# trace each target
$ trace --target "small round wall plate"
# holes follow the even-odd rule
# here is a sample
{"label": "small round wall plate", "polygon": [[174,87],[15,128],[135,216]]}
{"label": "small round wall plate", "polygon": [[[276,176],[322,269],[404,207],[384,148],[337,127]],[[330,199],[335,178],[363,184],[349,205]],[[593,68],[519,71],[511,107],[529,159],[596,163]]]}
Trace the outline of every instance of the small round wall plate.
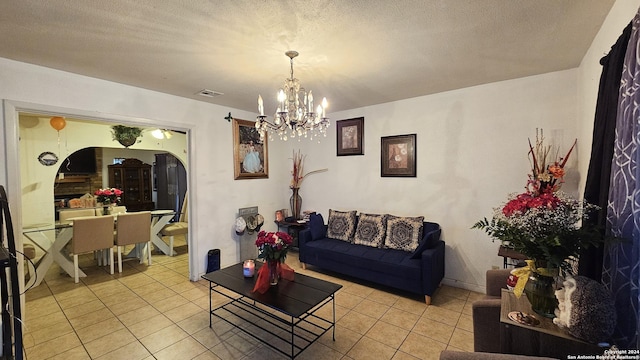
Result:
{"label": "small round wall plate", "polygon": [[47,166],[51,166],[57,163],[58,159],[57,155],[51,152],[42,152],[38,157],[38,161],[43,165]]}

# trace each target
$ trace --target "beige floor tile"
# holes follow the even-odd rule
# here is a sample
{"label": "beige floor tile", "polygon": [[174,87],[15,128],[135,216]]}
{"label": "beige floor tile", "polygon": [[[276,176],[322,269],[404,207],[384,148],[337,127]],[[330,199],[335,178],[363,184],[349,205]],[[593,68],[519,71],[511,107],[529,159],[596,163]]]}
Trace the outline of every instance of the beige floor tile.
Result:
{"label": "beige floor tile", "polygon": [[435,306],[429,306],[426,310],[423,316],[452,326],[456,325],[461,314],[461,313],[446,309]]}
{"label": "beige floor tile", "polygon": [[160,282],[156,281],[154,281],[147,284],[141,286],[134,289],[133,290],[135,293],[142,297],[145,295],[152,294],[156,293],[160,291],[169,290],[167,287]]}
{"label": "beige floor tile", "polygon": [[27,357],[29,359],[46,359],[75,348],[82,345],[80,341],[75,333],[69,333],[45,342],[43,342],[28,349],[26,349]]}
{"label": "beige floor tile", "polygon": [[147,350],[139,341],[134,341],[130,343],[120,347],[113,351],[105,354],[97,358],[97,360],[120,360],[124,359],[131,360],[142,360],[152,355],[147,351]]}
{"label": "beige floor tile", "polygon": [[51,296],[46,296],[48,297],[38,299],[30,302],[31,305],[28,311],[25,310],[23,313],[23,320],[27,321],[58,312],[61,312],[62,310],[60,306],[56,300]]}
{"label": "beige floor tile", "polygon": [[139,308],[117,316],[122,321],[125,326],[131,326],[140,322],[143,322],[152,317],[160,314],[160,312],[150,305],[146,305]]}
{"label": "beige floor tile", "polygon": [[83,346],[78,346],[73,348],[50,358],[50,360],[91,360],[91,358]]}
{"label": "beige floor tile", "polygon": [[398,300],[399,296],[384,291],[378,290],[374,290],[372,293],[367,296],[367,299],[373,301],[386,305],[391,306]]}
{"label": "beige floor tile", "polygon": [[176,324],[190,335],[191,335],[203,329],[208,328],[209,324],[209,312],[198,312],[192,316],[181,321]]}
{"label": "beige floor tile", "polygon": [[128,327],[128,328],[136,338],[140,339],[153,333],[163,329],[169,326],[175,324],[162,314],[158,314],[149,318],[145,320],[134,324]]}
{"label": "beige floor tile", "polygon": [[377,319],[371,317],[366,315],[361,314],[352,310],[352,311],[348,313],[339,320],[338,324],[343,327],[354,331],[359,334],[364,335],[373,326]]}
{"label": "beige floor tile", "polygon": [[73,329],[69,323],[65,321],[49,326],[41,328],[36,327],[32,331],[30,326],[29,330],[24,332],[23,336],[25,347],[31,347],[36,345],[56,338],[73,332]]}
{"label": "beige floor tile", "polygon": [[107,308],[103,308],[94,312],[83,315],[69,320],[74,329],[78,331],[83,328],[90,326],[102,321],[107,320],[114,317],[113,313],[109,310]]}
{"label": "beige floor tile", "polygon": [[336,294],[335,298],[336,304],[349,309],[352,309],[360,304],[364,299],[363,297],[345,292],[340,291]]}
{"label": "beige floor tile", "polygon": [[83,343],[87,343],[94,340],[98,339],[117,331],[124,329],[125,327],[117,318],[113,317],[83,328],[79,331],[77,333],[80,339]]}
{"label": "beige floor tile", "polygon": [[97,358],[108,353],[116,350],[130,343],[137,341],[137,339],[132,335],[128,329],[121,329],[86,343],[85,347],[87,351],[92,358]]}
{"label": "beige floor tile", "polygon": [[446,296],[455,298],[466,301],[468,298],[471,292],[469,290],[443,285],[437,291],[437,295],[440,296]]}
{"label": "beige floor tile", "polygon": [[379,319],[389,310],[390,306],[385,305],[377,302],[365,299],[352,310],[374,318]]}
{"label": "beige floor tile", "polygon": [[344,354],[334,349],[329,347],[324,344],[316,342],[310,346],[295,359],[304,360],[339,360],[344,359]]}
{"label": "beige floor tile", "polygon": [[64,311],[67,318],[71,319],[97,311],[105,308],[105,305],[99,300],[97,299],[92,301],[81,304],[73,307],[67,308]]}
{"label": "beige floor tile", "polygon": [[399,349],[401,351],[412,355],[420,359],[431,360],[439,359],[440,354],[442,350],[446,349],[446,344],[433,340],[417,334],[411,333]]}
{"label": "beige floor tile", "polygon": [[191,336],[208,349],[210,349],[215,346],[221,343],[222,341],[221,337],[215,332],[210,328],[206,327],[206,328],[199,330]]}
{"label": "beige floor tile", "polygon": [[406,353],[402,351],[397,351],[392,359],[393,360],[413,360],[420,359],[416,357]]}
{"label": "beige floor tile", "polygon": [[181,306],[168,311],[164,312],[165,316],[166,316],[174,322],[179,322],[194,315],[203,311],[200,307],[192,303],[189,302]]}
{"label": "beige floor tile", "polygon": [[188,334],[176,325],[171,325],[144,337],[140,339],[140,342],[153,354],[167,347],[188,336]]}
{"label": "beige floor tile", "polygon": [[463,309],[466,303],[466,300],[462,300],[458,298],[445,295],[440,295],[432,299],[432,303],[431,305],[439,307],[457,312],[462,312]]}
{"label": "beige floor tile", "polygon": [[472,352],[474,349],[474,342],[473,333],[468,331],[463,330],[459,328],[456,328],[453,333],[451,340],[449,343],[451,345],[464,350]]}
{"label": "beige floor tile", "polygon": [[365,335],[367,337],[381,343],[392,347],[396,349],[400,346],[405,339],[409,332],[409,331],[382,321],[378,321]]}
{"label": "beige floor tile", "polygon": [[454,326],[451,326],[426,317],[422,317],[416,324],[412,330],[412,332],[420,335],[425,336],[443,343],[448,343],[450,340],[452,335],[455,328]]}
{"label": "beige floor tile", "polygon": [[155,291],[146,293],[139,293],[138,291],[143,288],[136,289],[136,292],[141,298],[150,303],[153,303],[167,299],[178,295],[176,292],[170,289],[163,286],[163,287]]}
{"label": "beige floor tile", "polygon": [[422,297],[418,300],[410,298],[399,297],[397,301],[394,303],[393,307],[410,313],[418,315],[422,315],[428,306],[424,303],[424,298]]}
{"label": "beige floor tile", "polygon": [[189,302],[189,301],[180,295],[178,294],[162,299],[160,299],[151,303],[157,310],[163,313],[176,308],[183,306]]}
{"label": "beige floor tile", "polygon": [[139,297],[131,297],[127,299],[124,299],[120,302],[116,302],[108,306],[111,311],[117,316],[133,311],[140,309],[148,305],[148,303],[143,299]]}
{"label": "beige floor tile", "polygon": [[359,296],[365,298],[369,296],[374,290],[373,288],[362,285],[360,284],[352,283],[343,288],[342,291]]}
{"label": "beige floor tile", "polygon": [[205,347],[194,339],[190,337],[187,337],[173,344],[168,347],[161,350],[153,354],[158,360],[190,359],[191,359],[207,351]]}
{"label": "beige floor tile", "polygon": [[68,322],[67,318],[62,311],[58,311],[60,312],[56,312],[36,318],[25,321],[24,326],[28,329],[33,329],[33,330],[37,329],[56,325],[62,323]]}
{"label": "beige floor tile", "polygon": [[471,332],[473,332],[473,320],[472,316],[464,314],[462,314],[459,319],[457,324],[456,327],[457,328]]}
{"label": "beige floor tile", "polygon": [[411,330],[420,317],[419,315],[407,312],[394,307],[391,307],[380,319],[380,320],[399,327],[406,330]]}
{"label": "beige floor tile", "polygon": [[354,346],[346,355],[355,360],[366,360],[374,358],[377,360],[391,359],[394,356],[396,349],[390,346],[388,346],[365,336],[357,343]]}

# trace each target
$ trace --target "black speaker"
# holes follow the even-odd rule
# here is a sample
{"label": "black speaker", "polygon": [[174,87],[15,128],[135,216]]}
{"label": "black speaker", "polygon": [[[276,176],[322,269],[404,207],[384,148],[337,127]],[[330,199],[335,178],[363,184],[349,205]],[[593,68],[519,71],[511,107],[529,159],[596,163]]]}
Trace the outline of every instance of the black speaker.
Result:
{"label": "black speaker", "polygon": [[205,272],[209,273],[220,269],[220,249],[213,249],[208,251],[207,258],[207,271]]}

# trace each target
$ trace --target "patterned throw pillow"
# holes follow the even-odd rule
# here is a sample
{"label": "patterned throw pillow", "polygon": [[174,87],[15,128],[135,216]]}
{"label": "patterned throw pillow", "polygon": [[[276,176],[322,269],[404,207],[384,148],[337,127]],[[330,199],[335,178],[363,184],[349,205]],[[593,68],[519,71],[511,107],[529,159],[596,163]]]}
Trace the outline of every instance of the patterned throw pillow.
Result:
{"label": "patterned throw pillow", "polygon": [[355,234],[354,243],[374,247],[379,247],[383,244],[386,233],[386,215],[366,214],[361,213],[358,219],[357,228]]}
{"label": "patterned throw pillow", "polygon": [[388,248],[412,252],[418,247],[421,238],[424,218],[423,216],[417,217],[399,217],[391,215],[388,215],[387,220],[387,228],[384,246]]}
{"label": "patterned throw pillow", "polygon": [[356,226],[356,211],[351,211],[345,212],[341,211],[337,211],[330,209],[329,212],[328,225],[326,237],[351,242]]}

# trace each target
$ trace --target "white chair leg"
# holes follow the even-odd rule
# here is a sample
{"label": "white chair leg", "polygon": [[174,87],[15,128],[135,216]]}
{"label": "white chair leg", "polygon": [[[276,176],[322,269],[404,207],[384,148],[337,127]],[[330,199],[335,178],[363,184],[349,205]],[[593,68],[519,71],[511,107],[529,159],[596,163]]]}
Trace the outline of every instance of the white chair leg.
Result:
{"label": "white chair leg", "polygon": [[118,258],[118,267],[119,273],[122,273],[122,248],[121,246],[117,246]]}
{"label": "white chair leg", "polygon": [[151,266],[152,262],[152,257],[151,252],[152,244],[150,240],[147,244],[148,263],[148,266]]}
{"label": "white chair leg", "polygon": [[78,255],[76,254],[74,254],[74,279],[75,283],[78,283],[79,281],[79,270],[78,259]]}
{"label": "white chair leg", "polygon": [[110,274],[114,274],[114,260],[113,247],[109,248],[109,256],[110,270]]}

